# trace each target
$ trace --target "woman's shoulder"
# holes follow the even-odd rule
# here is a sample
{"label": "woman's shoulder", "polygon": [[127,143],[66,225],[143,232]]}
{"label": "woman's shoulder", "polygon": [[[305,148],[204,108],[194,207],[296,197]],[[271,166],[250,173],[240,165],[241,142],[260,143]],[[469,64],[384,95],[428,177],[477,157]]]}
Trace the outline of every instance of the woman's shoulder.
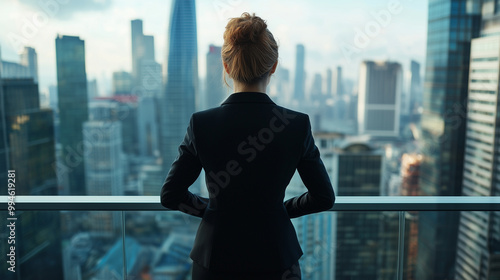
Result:
{"label": "woman's shoulder", "polygon": [[[290,120],[294,119],[308,121],[309,119],[308,114],[275,104],[271,104],[271,109],[272,113],[277,117],[283,120]],[[209,118],[212,116],[218,115],[224,111],[224,107],[221,106],[207,109],[196,112],[193,114],[193,118],[200,119],[204,119]]]}

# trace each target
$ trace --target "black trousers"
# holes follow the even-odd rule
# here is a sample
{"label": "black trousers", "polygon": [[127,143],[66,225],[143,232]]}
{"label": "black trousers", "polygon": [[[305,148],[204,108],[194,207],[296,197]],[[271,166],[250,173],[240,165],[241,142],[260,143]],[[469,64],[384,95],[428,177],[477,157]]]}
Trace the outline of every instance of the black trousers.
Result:
{"label": "black trousers", "polygon": [[232,272],[215,272],[197,264],[196,262],[193,262],[192,280],[301,280],[301,273],[299,263],[297,262],[289,268],[283,271],[279,272],[266,273],[258,272],[252,273],[244,272],[246,273]]}

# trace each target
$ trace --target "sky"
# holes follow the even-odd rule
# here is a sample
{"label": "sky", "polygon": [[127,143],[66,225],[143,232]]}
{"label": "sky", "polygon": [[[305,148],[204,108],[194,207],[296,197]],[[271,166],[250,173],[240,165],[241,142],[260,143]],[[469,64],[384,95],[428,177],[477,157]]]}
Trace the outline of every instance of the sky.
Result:
{"label": "sky", "polygon": [[[229,18],[239,16],[244,12],[255,13],[266,21],[269,29],[278,41],[280,54],[279,65],[289,70],[292,80],[294,75],[296,44],[304,44],[306,52],[306,73],[309,83],[315,73],[325,74],[328,68],[343,67],[344,77],[357,81],[360,62],[364,60],[388,60],[400,62],[406,71],[411,59],[423,64],[425,59],[427,24],[427,0],[352,0],[348,1],[262,0],[196,0],[199,65],[199,74],[202,79],[206,72],[205,59],[209,44],[223,45],[222,34]],[[40,90],[56,83],[55,39],[57,34],[78,36],[85,41],[86,55],[86,68],[88,79],[97,79],[100,93],[107,95],[111,89],[112,71],[131,71],[131,49],[130,20],[143,19],[144,34],[155,36],[155,54],[157,62],[165,65],[167,36],[172,0],[0,0],[0,44],[2,59],[14,62],[19,61],[19,52],[24,45],[34,47],[38,54]]]}

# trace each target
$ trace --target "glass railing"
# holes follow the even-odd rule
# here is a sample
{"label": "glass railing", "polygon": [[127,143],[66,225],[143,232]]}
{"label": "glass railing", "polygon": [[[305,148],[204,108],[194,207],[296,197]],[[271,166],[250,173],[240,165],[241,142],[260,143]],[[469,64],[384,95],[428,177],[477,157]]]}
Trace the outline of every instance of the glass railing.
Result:
{"label": "glass railing", "polygon": [[[4,221],[6,230],[0,231],[1,253],[8,258],[1,266],[0,279],[86,279],[90,280],[137,279],[190,279],[191,262],[189,255],[200,219],[163,208],[157,196],[19,196],[14,199],[15,206],[9,210],[8,196],[0,196],[0,218]],[[303,279],[420,279],[435,267],[418,258],[425,254],[429,239],[423,227],[432,223],[438,215],[449,215],[450,224],[435,225],[441,227],[448,227],[458,233],[455,237],[450,236],[449,242],[455,246],[443,246],[443,250],[453,251],[455,265],[453,273],[464,275],[478,275],[482,273],[480,259],[477,255],[483,245],[488,249],[497,246],[490,240],[495,231],[492,227],[500,216],[500,197],[338,197],[331,211],[292,219],[304,253],[300,260]],[[498,257],[500,252],[492,251],[490,260]],[[8,271],[12,266],[16,272]]]}

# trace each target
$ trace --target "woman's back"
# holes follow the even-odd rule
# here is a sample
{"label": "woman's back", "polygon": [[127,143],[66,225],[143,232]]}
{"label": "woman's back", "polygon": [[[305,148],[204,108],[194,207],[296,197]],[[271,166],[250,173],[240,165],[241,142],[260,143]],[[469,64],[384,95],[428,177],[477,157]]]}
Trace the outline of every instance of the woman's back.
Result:
{"label": "woman's back", "polygon": [[[276,105],[264,92],[277,65],[277,45],[263,20],[245,13],[241,18],[232,19],[226,28],[222,57],[225,70],[234,81],[235,91],[220,107],[193,114],[184,140],[179,147],[179,155],[172,165],[162,188],[161,203],[166,207],[202,218],[191,255],[194,262],[193,279],[246,279],[241,275],[255,275],[252,279],[274,279],[295,267],[300,270],[297,263],[302,253],[296,234],[290,219],[330,209],[334,201],[334,192],[314,141],[308,116]],[[308,191],[283,202],[285,190],[296,169]],[[197,179],[203,167],[209,198],[198,196],[188,191],[189,186]],[[241,273],[237,277],[230,273]]]}

